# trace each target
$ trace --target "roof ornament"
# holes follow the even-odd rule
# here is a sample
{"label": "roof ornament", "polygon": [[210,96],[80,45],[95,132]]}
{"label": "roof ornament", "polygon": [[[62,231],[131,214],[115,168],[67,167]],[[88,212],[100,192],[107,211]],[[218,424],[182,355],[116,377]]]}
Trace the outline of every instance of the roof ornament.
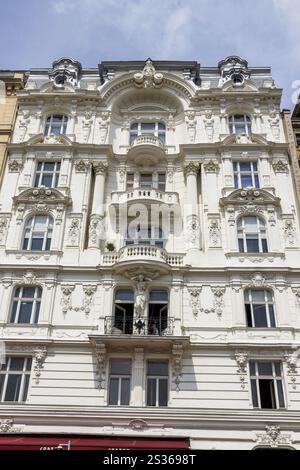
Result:
{"label": "roof ornament", "polygon": [[230,56],[219,62],[218,66],[220,70],[221,76],[224,82],[232,80],[235,87],[243,87],[245,79],[249,79],[251,74],[248,68],[248,62],[245,60],[237,56]]}
{"label": "roof ornament", "polygon": [[72,59],[68,57],[63,57],[53,62],[52,66],[52,70],[49,71],[49,76],[50,80],[54,82],[54,87],[63,89],[66,82],[70,82],[73,86],[77,86],[80,78],[80,74],[82,69],[81,63]]}
{"label": "roof ornament", "polygon": [[162,86],[163,82],[163,74],[161,73],[156,72],[155,68],[151,59],[149,58],[148,58],[145,64],[144,68],[142,72],[138,72],[134,74],[134,78],[135,86],[139,87],[140,88],[159,88]]}

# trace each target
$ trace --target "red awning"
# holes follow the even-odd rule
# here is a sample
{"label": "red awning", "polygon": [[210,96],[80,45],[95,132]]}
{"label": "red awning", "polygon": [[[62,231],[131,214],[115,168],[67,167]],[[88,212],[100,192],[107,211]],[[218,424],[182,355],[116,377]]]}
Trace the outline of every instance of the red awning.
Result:
{"label": "red awning", "polygon": [[128,450],[134,449],[141,450],[158,449],[162,450],[173,449],[189,449],[189,443],[187,439],[149,439],[137,438],[135,439],[98,437],[98,438],[89,437],[59,436],[20,436],[0,436],[0,450],[54,450],[58,449],[65,450]]}

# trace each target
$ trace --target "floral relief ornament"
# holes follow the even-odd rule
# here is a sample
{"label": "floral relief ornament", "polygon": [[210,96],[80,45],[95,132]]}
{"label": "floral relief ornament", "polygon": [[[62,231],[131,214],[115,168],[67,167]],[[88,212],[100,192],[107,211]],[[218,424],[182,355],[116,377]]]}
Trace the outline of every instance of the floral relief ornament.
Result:
{"label": "floral relief ornament", "polygon": [[23,167],[23,163],[21,161],[15,160],[13,160],[8,162],[8,166],[9,172],[19,173]]}
{"label": "floral relief ornament", "polygon": [[199,312],[201,307],[200,300],[200,296],[202,289],[202,287],[200,286],[198,287],[190,287],[189,286],[188,291],[190,295],[190,302],[194,316],[197,316]]}
{"label": "floral relief ornament", "polygon": [[14,420],[11,418],[0,419],[0,433],[17,433],[21,432],[21,429],[14,426]]}
{"label": "floral relief ornament", "polygon": [[160,88],[163,84],[163,80],[164,78],[162,73],[157,73],[151,59],[149,58],[146,62],[144,68],[142,72],[138,72],[134,74],[134,83],[136,87],[143,88]]}
{"label": "floral relief ornament", "polygon": [[235,358],[238,366],[237,372],[240,378],[241,385],[242,389],[245,389],[246,385],[245,384],[247,376],[247,368],[248,358],[248,354],[240,351],[235,354]]}
{"label": "floral relief ornament", "polygon": [[44,346],[42,346],[35,349],[34,354],[34,373],[36,380],[36,382],[38,385],[41,374],[41,370],[42,372],[44,362],[47,354],[47,348]]}

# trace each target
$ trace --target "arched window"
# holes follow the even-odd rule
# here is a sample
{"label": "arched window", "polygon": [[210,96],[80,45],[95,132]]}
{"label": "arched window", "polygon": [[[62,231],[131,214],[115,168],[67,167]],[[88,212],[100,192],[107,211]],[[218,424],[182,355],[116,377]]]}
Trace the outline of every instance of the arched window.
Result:
{"label": "arched window", "polygon": [[130,143],[132,143],[134,139],[138,136],[143,135],[153,135],[159,138],[163,144],[165,144],[165,140],[166,128],[165,124],[160,122],[143,122],[145,123],[138,122],[140,123],[135,123],[131,124],[130,129]]}
{"label": "arched window", "polygon": [[268,252],[268,249],[266,233],[266,229],[264,221],[260,218],[255,216],[246,216],[239,219],[237,224],[238,236],[239,251],[243,253],[246,252],[250,253],[263,252]]}
{"label": "arched window", "polygon": [[114,315],[112,333],[115,334],[119,333],[128,334],[132,334],[133,330],[133,324],[134,302],[134,294],[132,290],[128,289],[118,289],[115,295],[114,310]]}
{"label": "arched window", "polygon": [[148,308],[148,335],[163,335],[168,325],[168,292],[160,290],[154,290],[150,292]]}
{"label": "arched window", "polygon": [[274,302],[272,292],[268,290],[247,289],[244,294],[246,316],[247,322],[247,327],[276,328],[274,306]]}
{"label": "arched window", "polygon": [[45,128],[44,135],[47,136],[53,134],[55,135],[66,134],[67,125],[68,119],[68,117],[64,115],[52,115],[47,118]]}
{"label": "arched window", "polygon": [[245,115],[234,114],[236,115],[231,115],[229,118],[229,126],[230,134],[250,134],[251,132],[251,120],[249,116]]}
{"label": "arched window", "polygon": [[25,231],[24,236],[22,250],[42,251],[46,251],[50,250],[51,246],[51,242],[53,229],[53,219],[51,216],[43,215],[35,215],[28,220],[25,227]]}
{"label": "arched window", "polygon": [[20,286],[15,289],[13,299],[10,321],[11,323],[28,324],[34,324],[38,323],[42,291],[41,287],[33,286]]}

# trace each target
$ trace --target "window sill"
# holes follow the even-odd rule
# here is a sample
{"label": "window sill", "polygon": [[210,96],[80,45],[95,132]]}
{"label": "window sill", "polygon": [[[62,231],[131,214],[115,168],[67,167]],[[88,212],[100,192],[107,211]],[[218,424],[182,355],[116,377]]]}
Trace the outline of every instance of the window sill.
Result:
{"label": "window sill", "polygon": [[239,262],[250,261],[254,263],[260,263],[264,261],[268,261],[270,263],[274,262],[274,258],[276,259],[280,259],[284,260],[285,258],[285,253],[283,252],[269,252],[265,253],[261,252],[253,253],[244,253],[235,251],[233,252],[229,252],[225,253],[226,258],[233,259],[237,259]]}
{"label": "window sill", "polygon": [[12,250],[8,249],[4,252],[8,255],[15,255],[16,259],[21,259],[23,258],[31,260],[38,260],[42,258],[49,261],[50,257],[57,256],[61,256],[63,251],[57,250],[42,251],[38,250]]}

